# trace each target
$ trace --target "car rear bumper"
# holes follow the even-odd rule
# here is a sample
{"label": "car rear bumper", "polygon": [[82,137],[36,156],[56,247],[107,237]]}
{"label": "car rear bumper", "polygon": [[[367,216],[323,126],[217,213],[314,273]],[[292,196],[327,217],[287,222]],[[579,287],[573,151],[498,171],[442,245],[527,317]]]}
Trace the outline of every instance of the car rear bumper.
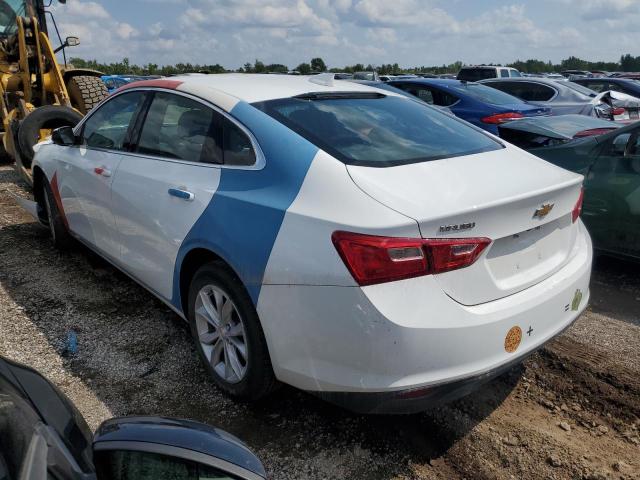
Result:
{"label": "car rear bumper", "polygon": [[520,364],[529,356],[535,352],[534,350],[511,360],[488,371],[453,381],[395,391],[377,392],[308,392],[324,400],[355,412],[365,414],[410,414],[419,412],[455,401],[472,393],[482,386]]}
{"label": "car rear bumper", "polygon": [[[299,285],[263,285],[258,307],[276,376],[282,381],[358,411],[375,412],[412,412],[460,397],[519,362],[553,338],[574,322],[587,306],[592,257],[591,241],[581,223],[576,254],[562,269],[532,287],[504,298],[474,306],[463,306],[446,295],[432,276],[364,287],[303,286]],[[519,330],[522,339],[513,349],[505,347],[508,331]]]}

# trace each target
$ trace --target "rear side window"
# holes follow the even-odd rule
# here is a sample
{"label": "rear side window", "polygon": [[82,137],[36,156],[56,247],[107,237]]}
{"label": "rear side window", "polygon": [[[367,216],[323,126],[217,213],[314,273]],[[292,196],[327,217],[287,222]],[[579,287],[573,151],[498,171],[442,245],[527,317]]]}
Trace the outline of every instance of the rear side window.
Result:
{"label": "rear side window", "polygon": [[257,103],[253,106],[263,111],[338,159],[348,164],[382,167],[427,161],[500,149],[502,145],[478,130],[450,116],[437,111],[421,103],[403,97],[346,93],[342,95],[324,96],[320,94],[310,94],[304,97],[290,98]]}
{"label": "rear side window", "polygon": [[500,69],[500,77],[509,77],[509,70],[507,69]]}
{"label": "rear side window", "polygon": [[401,84],[393,84],[396,86],[406,92],[422,100],[427,103],[434,105],[447,107],[451,106],[458,101],[458,98],[448,93],[436,88],[429,88],[419,84],[411,83],[405,83]]}
{"label": "rear side window", "polygon": [[238,166],[249,166],[254,164],[256,159],[252,144],[247,135],[235,124],[226,118],[222,118],[223,130],[223,160],[225,165]]}
{"label": "rear side window", "polygon": [[458,74],[457,78],[458,80],[473,81],[477,81],[490,78],[494,78],[497,76],[495,68],[462,68]]}
{"label": "rear side window", "polygon": [[549,101],[556,95],[556,91],[551,87],[539,83],[531,82],[504,82],[499,89],[519,98],[526,101]]}
{"label": "rear side window", "polygon": [[142,104],[145,94],[142,92],[129,92],[114,97],[101,106],[87,119],[82,128],[82,134],[83,144],[88,147],[115,150],[123,150],[124,144],[129,126],[135,114]]}

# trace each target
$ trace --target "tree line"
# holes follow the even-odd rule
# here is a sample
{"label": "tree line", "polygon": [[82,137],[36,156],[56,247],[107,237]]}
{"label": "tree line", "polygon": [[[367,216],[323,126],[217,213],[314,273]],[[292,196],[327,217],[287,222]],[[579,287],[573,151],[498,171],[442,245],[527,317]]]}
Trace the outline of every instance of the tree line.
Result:
{"label": "tree line", "polygon": [[[238,69],[227,69],[218,63],[214,64],[204,64],[178,63],[174,65],[159,65],[152,63],[139,66],[131,63],[128,57],[119,62],[103,63],[94,60],[86,60],[79,58],[71,58],[69,63],[79,68],[89,68],[97,70],[109,75],[116,74],[141,75],[170,75],[193,72],[212,73],[238,72],[249,73],[287,73],[294,70],[303,75],[328,71],[353,73],[359,71],[376,71],[380,74],[423,73],[443,74],[448,73],[457,73],[464,64],[460,60],[447,65],[433,66],[427,66],[401,67],[398,63],[377,65],[359,63],[341,67],[328,67],[321,57],[315,57],[308,62],[304,62],[291,69],[285,64],[267,64],[257,59],[252,63],[246,63]],[[589,61],[572,56],[556,64],[536,59],[518,60],[507,65],[526,73],[559,72],[566,70],[609,71],[616,71],[635,72],[640,71],[640,57],[627,54],[621,56],[619,62]]]}

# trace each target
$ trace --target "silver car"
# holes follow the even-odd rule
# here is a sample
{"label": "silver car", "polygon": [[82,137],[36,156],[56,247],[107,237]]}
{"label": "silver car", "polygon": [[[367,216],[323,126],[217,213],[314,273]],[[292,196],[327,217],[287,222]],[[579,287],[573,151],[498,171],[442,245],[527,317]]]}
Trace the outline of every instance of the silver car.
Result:
{"label": "silver car", "polygon": [[551,107],[554,115],[577,114],[601,117],[611,119],[611,107],[601,102],[594,102],[597,93],[585,87],[569,82],[559,82],[551,79],[541,78],[498,78],[483,80],[479,82],[497,89],[535,105]]}

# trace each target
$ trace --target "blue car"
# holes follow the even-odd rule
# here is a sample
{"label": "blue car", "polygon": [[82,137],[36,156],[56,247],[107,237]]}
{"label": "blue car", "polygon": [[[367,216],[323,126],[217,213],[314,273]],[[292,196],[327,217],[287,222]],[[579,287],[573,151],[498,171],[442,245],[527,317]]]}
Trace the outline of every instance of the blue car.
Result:
{"label": "blue car", "polygon": [[477,126],[498,136],[498,125],[513,120],[526,117],[551,115],[551,108],[534,106],[501,91],[473,82],[469,82],[447,79],[426,79],[422,78],[387,82],[388,84],[401,89],[417,97],[430,104],[443,107],[447,107],[457,116]]}
{"label": "blue car", "polygon": [[105,84],[109,93],[110,94],[119,88],[130,83],[137,81],[151,79],[156,79],[161,77],[157,75],[142,76],[140,75],[104,75],[100,77]]}

